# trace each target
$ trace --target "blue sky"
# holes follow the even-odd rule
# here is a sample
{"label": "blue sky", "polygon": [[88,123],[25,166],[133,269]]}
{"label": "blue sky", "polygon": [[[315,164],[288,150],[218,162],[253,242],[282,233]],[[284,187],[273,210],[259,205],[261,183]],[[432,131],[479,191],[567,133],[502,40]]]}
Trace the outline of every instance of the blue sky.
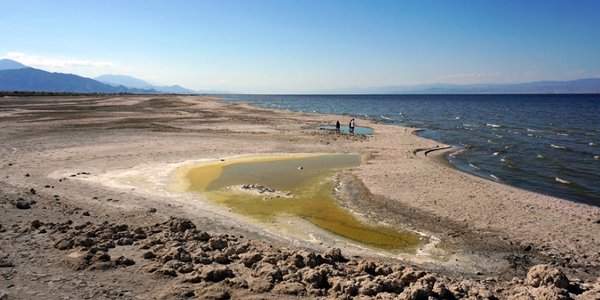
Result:
{"label": "blue sky", "polygon": [[543,80],[568,80],[600,76],[600,1],[510,1],[351,1],[301,0],[257,1],[181,1],[119,0],[54,1],[0,0],[0,58],[9,58],[39,69],[91,77],[107,74],[127,75],[165,85],[177,84],[192,89],[224,90],[241,93],[309,93],[342,88],[439,83],[516,83]]}

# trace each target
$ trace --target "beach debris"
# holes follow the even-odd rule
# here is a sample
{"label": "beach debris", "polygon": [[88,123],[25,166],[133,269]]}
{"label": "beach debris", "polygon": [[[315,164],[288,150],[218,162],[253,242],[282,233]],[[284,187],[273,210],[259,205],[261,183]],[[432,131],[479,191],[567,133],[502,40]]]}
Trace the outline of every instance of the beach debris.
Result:
{"label": "beach debris", "polygon": [[267,187],[262,185],[254,184],[244,184],[242,187],[242,189],[249,190],[254,190],[258,192],[259,194],[270,193],[275,193],[276,191],[275,189]]}
{"label": "beach debris", "polygon": [[284,191],[279,191],[273,188],[258,184],[244,184],[240,186],[237,187],[240,188],[246,191],[251,192],[262,195],[270,195],[271,197],[264,197],[263,200],[268,200],[268,199],[273,197],[277,198],[284,197],[290,198],[293,197],[293,193],[289,191],[283,192]]}

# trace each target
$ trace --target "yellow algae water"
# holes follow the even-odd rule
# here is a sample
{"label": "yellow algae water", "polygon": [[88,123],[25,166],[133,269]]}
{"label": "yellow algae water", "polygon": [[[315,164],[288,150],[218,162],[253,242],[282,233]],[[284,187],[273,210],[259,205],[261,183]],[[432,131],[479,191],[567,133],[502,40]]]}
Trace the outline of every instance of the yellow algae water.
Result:
{"label": "yellow algae water", "polygon": [[[320,155],[316,156],[292,157],[293,156],[248,158],[220,162],[191,169],[187,172],[186,177],[190,184],[189,190],[205,193],[211,200],[224,205],[237,212],[264,222],[276,221],[280,217],[299,217],[325,230],[362,244],[386,250],[410,250],[420,243],[419,237],[414,234],[398,231],[388,227],[362,223],[348,211],[337,205],[332,195],[335,183],[332,176],[341,169],[360,165],[359,155]],[[239,187],[245,184],[268,187],[276,190],[276,192],[262,194],[245,191]]]}

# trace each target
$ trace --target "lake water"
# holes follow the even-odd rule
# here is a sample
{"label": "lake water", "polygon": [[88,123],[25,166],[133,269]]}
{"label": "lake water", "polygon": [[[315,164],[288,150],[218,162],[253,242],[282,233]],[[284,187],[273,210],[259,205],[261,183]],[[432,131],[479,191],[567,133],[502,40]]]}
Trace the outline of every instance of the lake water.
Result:
{"label": "lake water", "polygon": [[340,122],[346,123],[353,117],[372,120],[391,125],[421,128],[420,136],[458,147],[458,151],[448,155],[448,159],[459,169],[482,177],[536,192],[566,199],[600,206],[600,95],[234,95],[225,97],[224,101],[243,102],[262,108],[310,113],[341,114]]}

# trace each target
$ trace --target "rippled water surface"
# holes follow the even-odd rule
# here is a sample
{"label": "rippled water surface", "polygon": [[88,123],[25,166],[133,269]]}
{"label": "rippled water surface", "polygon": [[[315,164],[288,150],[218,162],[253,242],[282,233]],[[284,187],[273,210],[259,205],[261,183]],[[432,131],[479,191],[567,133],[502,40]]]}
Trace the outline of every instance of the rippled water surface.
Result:
{"label": "rippled water surface", "polygon": [[449,160],[461,170],[486,178],[544,194],[600,206],[600,95],[243,95],[226,97],[225,101],[238,101],[265,108],[313,113],[339,114],[342,125],[353,116],[394,125],[415,127],[424,129],[419,135],[447,144],[457,146],[460,150],[450,155]]}

